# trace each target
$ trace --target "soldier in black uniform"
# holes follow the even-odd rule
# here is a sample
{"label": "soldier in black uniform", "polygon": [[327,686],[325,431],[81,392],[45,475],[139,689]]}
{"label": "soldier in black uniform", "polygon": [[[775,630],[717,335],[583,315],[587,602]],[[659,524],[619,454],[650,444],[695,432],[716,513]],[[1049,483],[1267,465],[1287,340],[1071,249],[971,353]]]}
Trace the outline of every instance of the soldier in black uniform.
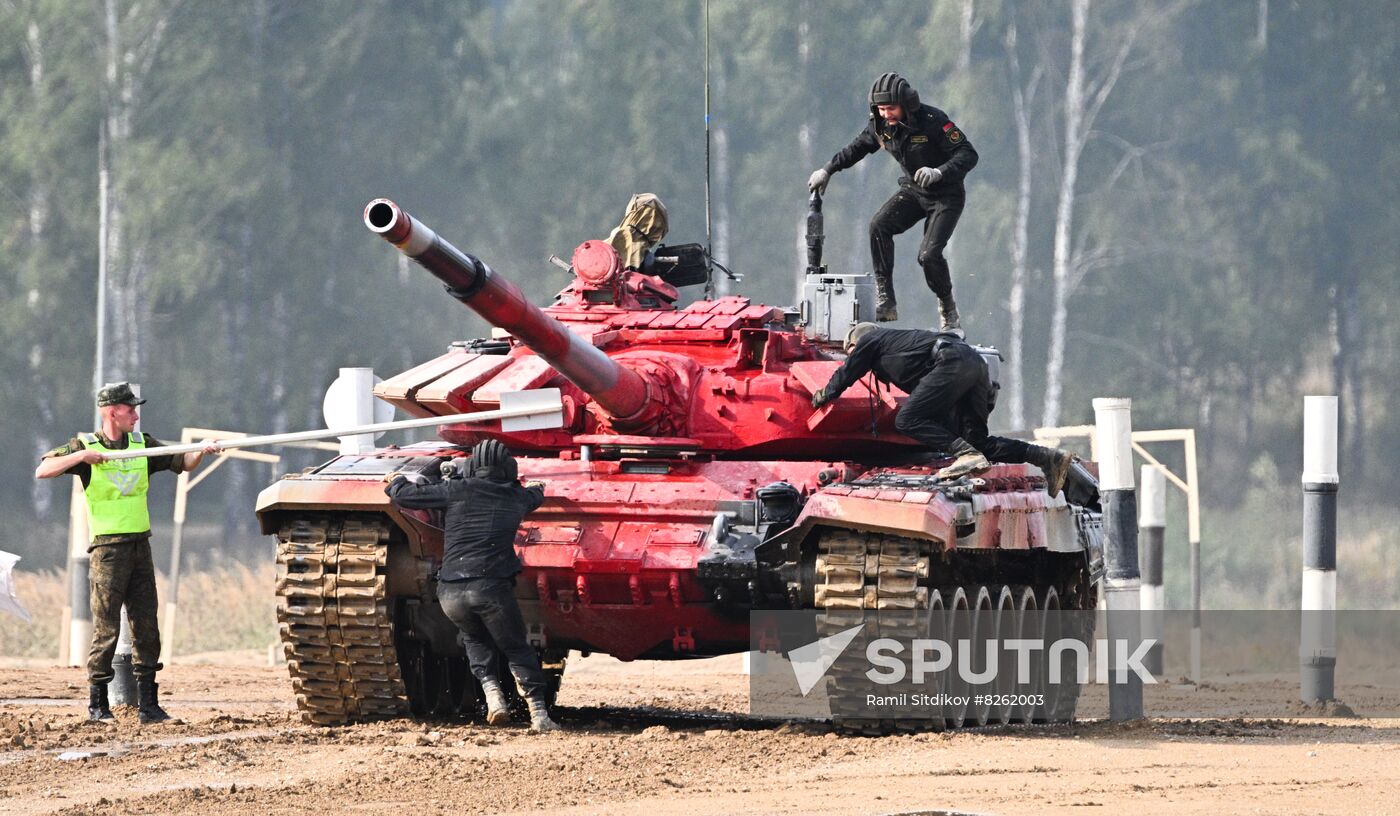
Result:
{"label": "soldier in black uniform", "polygon": [[1073,458],[1065,451],[1037,446],[1020,440],[990,436],[987,425],[993,394],[986,364],[979,353],[955,333],[881,328],[872,323],[859,323],[849,331],[845,343],[848,358],[811,400],[814,409],[829,403],[867,373],[873,372],[878,380],[895,385],[910,395],[896,416],[896,430],[927,445],[936,452],[956,457],[954,462],[938,472],[940,477],[953,478],[978,472],[989,467],[991,462],[1036,464],[1045,473],[1050,496],[1060,494]]}
{"label": "soldier in black uniform", "polygon": [[809,178],[809,190],[823,193],[832,173],[848,168],[881,148],[888,151],[906,173],[899,179],[899,190],[879,210],[870,223],[871,250],[877,293],[876,321],[897,320],[896,298],[893,283],[894,237],[925,219],[924,234],[918,256],[927,284],[939,299],[942,331],[960,328],[960,320],[953,296],[950,272],[943,253],[965,205],[964,176],[976,166],[979,157],[965,135],[942,110],[921,103],[918,95],[904,78],[894,73],[884,73],[870,90],[870,121],[859,135]]}
{"label": "soldier in black uniform", "polygon": [[470,457],[458,461],[465,466],[459,477],[438,482],[415,483],[404,473],[391,473],[385,492],[396,505],[417,509],[445,508],[443,561],[438,574],[437,595],[444,612],[462,631],[471,671],[482,687],[488,707],[487,722],[493,725],[509,723],[509,713],[497,669],[497,648],[503,653],[529,704],[532,731],[541,732],[558,728],[547,713],[547,682],[538,657],[528,641],[524,620],[514,593],[515,581],[523,567],[514,549],[515,536],[524,517],[539,507],[545,498],[543,482],[520,485],[516,461],[501,442],[490,440],[476,444]]}

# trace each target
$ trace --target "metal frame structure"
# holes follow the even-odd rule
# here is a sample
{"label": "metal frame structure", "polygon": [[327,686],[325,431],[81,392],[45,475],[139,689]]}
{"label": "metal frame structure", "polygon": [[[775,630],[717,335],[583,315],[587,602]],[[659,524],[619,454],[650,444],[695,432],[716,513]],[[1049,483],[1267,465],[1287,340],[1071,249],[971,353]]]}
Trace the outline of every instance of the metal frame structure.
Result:
{"label": "metal frame structure", "polygon": [[[1133,431],[1131,435],[1131,448],[1147,463],[1161,471],[1170,483],[1182,491],[1187,501],[1188,544],[1192,619],[1190,669],[1189,677],[1193,683],[1199,684],[1201,677],[1201,587],[1199,479],[1195,428]],[[1095,426],[1091,425],[1036,428],[1034,432],[1035,442],[1057,446],[1064,439],[1088,438],[1090,442],[1090,459],[1098,460]],[[1163,442],[1181,442],[1184,450],[1184,475],[1178,475],[1158,460],[1143,445]]]}

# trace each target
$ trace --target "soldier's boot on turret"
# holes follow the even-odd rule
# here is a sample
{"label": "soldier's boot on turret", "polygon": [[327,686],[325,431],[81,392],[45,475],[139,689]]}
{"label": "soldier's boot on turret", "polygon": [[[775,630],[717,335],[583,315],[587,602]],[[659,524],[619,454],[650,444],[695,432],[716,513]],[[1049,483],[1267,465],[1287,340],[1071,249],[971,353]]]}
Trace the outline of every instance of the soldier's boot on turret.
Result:
{"label": "soldier's boot on turret", "polygon": [[480,682],[487,706],[486,722],[491,725],[507,725],[510,721],[509,709],[505,694],[498,681],[491,679]]}
{"label": "soldier's boot on turret", "polygon": [[875,322],[890,322],[898,320],[897,306],[891,274],[882,275],[877,272],[874,277],[876,289],[876,299]]}
{"label": "soldier's boot on turret", "polygon": [[138,691],[138,719],[140,723],[145,724],[165,722],[173,718],[160,707],[158,699],[158,686],[153,676],[137,677]]}
{"label": "soldier's boot on turret", "polygon": [[88,719],[92,722],[114,722],[114,718],[109,705],[107,684],[90,684]]}
{"label": "soldier's boot on turret", "polygon": [[1073,456],[1069,452],[1058,449],[1036,446],[1031,446],[1028,458],[1031,464],[1038,466],[1045,474],[1047,485],[1047,491],[1052,498],[1058,496],[1063,488],[1073,461]]}
{"label": "soldier's boot on turret", "polygon": [[952,479],[981,472],[989,468],[992,464],[982,453],[974,449],[969,444],[955,452],[957,456],[951,464],[938,471],[936,476],[941,479]]}
{"label": "soldier's boot on turret", "polygon": [[530,731],[534,733],[545,733],[557,730],[561,727],[549,716],[547,702],[543,695],[536,695],[529,698],[528,703],[531,720]]}
{"label": "soldier's boot on turret", "polygon": [[960,316],[955,302],[951,294],[945,298],[940,298],[940,331],[949,331],[961,328],[960,321]]}

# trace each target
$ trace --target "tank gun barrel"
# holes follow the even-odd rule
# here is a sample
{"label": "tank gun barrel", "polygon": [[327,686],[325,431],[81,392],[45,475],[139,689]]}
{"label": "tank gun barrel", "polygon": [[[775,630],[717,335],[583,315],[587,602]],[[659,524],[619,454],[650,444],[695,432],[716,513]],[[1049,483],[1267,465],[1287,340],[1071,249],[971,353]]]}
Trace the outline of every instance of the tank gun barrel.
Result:
{"label": "tank gun barrel", "polygon": [[453,246],[387,198],[380,198],[367,203],[363,219],[370,231],[378,234],[439,279],[451,296],[470,308],[494,326],[507,330],[590,396],[613,417],[621,419],[637,416],[647,408],[649,401],[646,381],[637,373],[615,362],[590,342],[571,331],[527,300],[517,286],[492,270],[487,264]]}

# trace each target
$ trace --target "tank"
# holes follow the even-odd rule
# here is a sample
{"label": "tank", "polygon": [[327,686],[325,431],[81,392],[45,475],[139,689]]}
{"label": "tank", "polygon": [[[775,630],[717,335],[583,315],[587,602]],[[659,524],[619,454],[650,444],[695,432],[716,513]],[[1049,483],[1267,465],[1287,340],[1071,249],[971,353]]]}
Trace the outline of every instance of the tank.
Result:
{"label": "tank", "polygon": [[[1051,499],[1042,472],[1030,465],[997,465],[977,478],[942,482],[934,474],[944,463],[895,430],[894,417],[906,394],[866,379],[818,411],[809,401],[843,359],[836,337],[803,321],[804,308],[776,308],[733,296],[679,305],[677,281],[694,282],[693,272],[657,262],[625,269],[612,244],[586,240],[572,254],[572,280],[547,307],[536,307],[504,275],[456,248],[386,198],[365,207],[364,224],[439,279],[451,296],[495,326],[491,337],[452,343],[445,353],[378,384],[375,395],[413,416],[442,416],[495,409],[503,392],[553,386],[563,392],[563,428],[504,433],[497,424],[445,425],[436,440],[336,458],[265,488],[256,505],[262,531],[277,538],[278,621],[296,701],[306,721],[321,724],[400,716],[474,716],[481,704],[454,627],[437,605],[434,582],[443,544],[438,518],[391,506],[383,492],[383,476],[402,469],[430,474],[483,438],[498,438],[518,456],[522,478],[546,482],[546,502],[523,525],[515,544],[524,567],[516,589],[531,639],[557,691],[569,652],[608,654],[622,660],[675,660],[748,651],[751,610],[959,609],[1092,609],[1101,568],[1100,517],[1091,475],[1078,467],[1073,490]],[[969,722],[1019,719],[1015,712],[971,711]],[[810,274],[821,276],[819,208],[815,251]]]}

